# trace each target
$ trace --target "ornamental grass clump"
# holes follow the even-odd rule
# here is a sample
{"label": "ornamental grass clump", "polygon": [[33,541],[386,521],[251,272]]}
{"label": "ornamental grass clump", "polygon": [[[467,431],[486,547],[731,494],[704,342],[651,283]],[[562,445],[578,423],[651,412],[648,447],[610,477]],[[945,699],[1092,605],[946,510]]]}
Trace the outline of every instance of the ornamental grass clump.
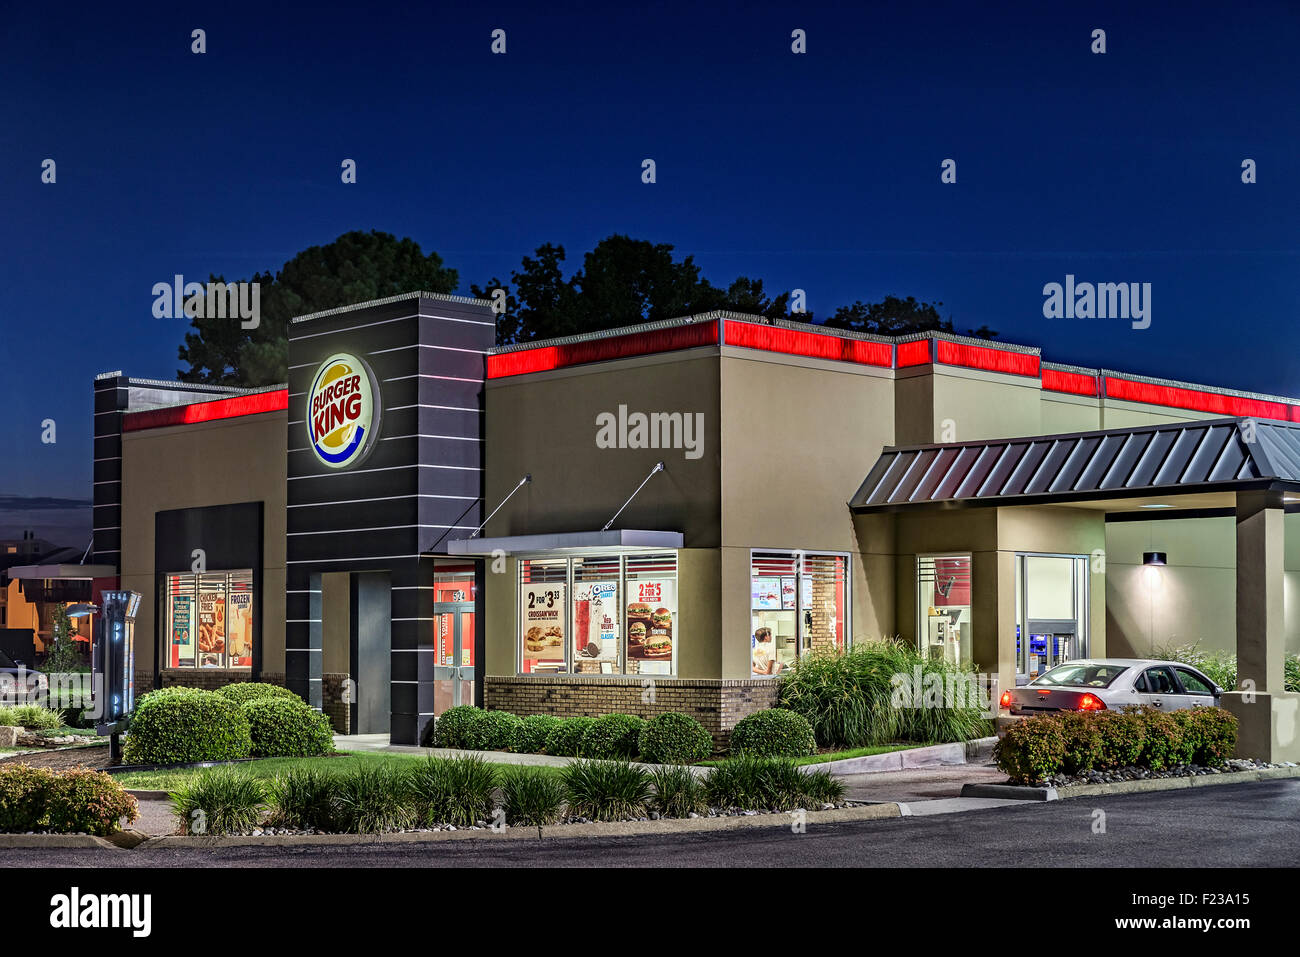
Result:
{"label": "ornamental grass clump", "polygon": [[417,819],[404,772],[393,764],[385,763],[366,765],[359,762],[354,767],[338,776],[336,797],[337,821],[340,830],[350,833],[379,833],[411,827]]}
{"label": "ornamental grass clump", "polygon": [[337,778],[327,772],[312,768],[292,768],[283,775],[276,777],[270,784],[271,823],[279,827],[327,832],[335,830]]}
{"label": "ornamental grass clump", "polygon": [[460,827],[472,826],[478,822],[491,820],[495,807],[494,794],[499,782],[497,768],[474,755],[451,758],[430,757],[416,765],[407,772],[406,783],[415,819],[419,824],[427,826],[448,824]]}
{"label": "ornamental grass clump", "polygon": [[202,771],[188,783],[170,793],[171,806],[182,834],[197,835],[217,835],[249,832],[257,827],[268,804],[268,787],[264,780],[231,768],[210,768]]}
{"label": "ornamental grass clump", "polygon": [[647,816],[652,790],[650,775],[643,769],[624,761],[606,761],[580,760],[561,768],[561,779],[563,783],[570,815],[596,821],[613,821]]}
{"label": "ornamental grass clump", "polygon": [[709,807],[706,784],[689,768],[682,765],[665,765],[654,769],[651,773],[651,781],[654,791],[650,804],[651,810],[666,818],[686,818],[693,814],[705,814]]}
{"label": "ornamental grass clump", "polygon": [[506,770],[501,777],[501,788],[505,820],[508,825],[540,828],[558,823],[565,800],[565,787],[559,776],[546,769],[534,767],[516,767]]}

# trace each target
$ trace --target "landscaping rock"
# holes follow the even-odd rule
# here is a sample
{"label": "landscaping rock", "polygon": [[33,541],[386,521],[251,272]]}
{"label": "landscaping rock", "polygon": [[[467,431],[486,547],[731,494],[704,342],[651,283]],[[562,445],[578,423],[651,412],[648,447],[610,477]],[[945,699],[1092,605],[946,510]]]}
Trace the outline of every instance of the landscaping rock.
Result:
{"label": "landscaping rock", "polygon": [[6,726],[0,726],[0,747],[4,747],[9,748],[17,746],[19,738],[23,732],[22,727]]}

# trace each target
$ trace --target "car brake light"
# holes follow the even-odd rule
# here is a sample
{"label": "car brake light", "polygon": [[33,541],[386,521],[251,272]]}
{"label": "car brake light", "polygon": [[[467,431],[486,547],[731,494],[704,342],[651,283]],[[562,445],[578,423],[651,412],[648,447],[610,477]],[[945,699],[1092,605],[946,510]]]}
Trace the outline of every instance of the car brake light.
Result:
{"label": "car brake light", "polygon": [[1000,706],[1003,708],[1009,708],[1012,703],[1012,696],[1010,691],[1004,691],[1000,698]]}
{"label": "car brake light", "polygon": [[1106,710],[1106,705],[1101,699],[1090,693],[1085,693],[1081,698],[1078,706],[1080,711],[1093,711]]}

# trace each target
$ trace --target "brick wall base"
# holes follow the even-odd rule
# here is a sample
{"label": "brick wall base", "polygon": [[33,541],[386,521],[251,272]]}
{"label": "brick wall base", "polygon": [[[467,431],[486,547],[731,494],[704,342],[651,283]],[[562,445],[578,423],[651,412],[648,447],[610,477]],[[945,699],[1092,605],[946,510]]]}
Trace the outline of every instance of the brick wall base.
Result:
{"label": "brick wall base", "polygon": [[[210,669],[183,669],[163,669],[160,673],[162,687],[180,686],[197,688],[210,691],[226,685],[251,681],[251,672],[242,670]],[[268,676],[263,675],[263,681]]]}
{"label": "brick wall base", "polygon": [[665,679],[649,684],[643,677],[566,677],[525,675],[521,676],[485,676],[484,681],[484,704],[489,709],[509,711],[518,715],[549,714],[560,716],[593,716],[617,712],[648,718],[663,712],[680,712],[696,718],[710,733],[718,750],[725,750],[731,731],[742,718],[753,712],[775,707],[779,682],[768,679]]}

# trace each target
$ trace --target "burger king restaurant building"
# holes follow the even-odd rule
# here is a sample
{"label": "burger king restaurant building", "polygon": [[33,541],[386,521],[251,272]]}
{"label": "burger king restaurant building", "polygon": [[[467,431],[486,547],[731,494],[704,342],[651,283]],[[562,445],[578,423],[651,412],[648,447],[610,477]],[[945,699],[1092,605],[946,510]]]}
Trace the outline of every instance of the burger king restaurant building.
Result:
{"label": "burger king restaurant building", "polygon": [[[95,382],[95,563],[117,566],[121,586],[145,595],[137,625],[137,680],[141,687],[254,680],[284,683],[327,712],[340,732],[389,732],[395,743],[418,743],[431,717],[460,702],[526,713],[690,712],[721,741],[744,714],[776,703],[777,675],[804,656],[880,636],[901,636],[931,655],[974,662],[1005,686],[1069,657],[1139,654],[1175,640],[1258,655],[1265,709],[1290,706],[1279,675],[1283,654],[1300,652],[1300,620],[1286,596],[1300,586],[1300,548],[1287,549],[1291,486],[1300,487],[1300,401],[1045,362],[1035,348],[936,334],[890,339],[720,312],[584,336],[496,348],[490,304],[458,297],[415,293],[299,318],[290,325],[288,384],[251,391],[103,374]],[[1157,588],[1141,562],[1144,551],[1169,555]],[[1258,720],[1260,748],[1285,749]],[[1241,435],[1246,424],[1266,438],[1252,446]]]}

